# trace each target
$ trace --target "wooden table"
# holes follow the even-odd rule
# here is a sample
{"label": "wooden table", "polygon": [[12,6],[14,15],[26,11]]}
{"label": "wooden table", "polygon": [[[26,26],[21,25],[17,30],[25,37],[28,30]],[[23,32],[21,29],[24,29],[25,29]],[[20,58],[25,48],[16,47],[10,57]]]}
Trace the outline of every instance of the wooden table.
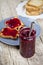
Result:
{"label": "wooden table", "polygon": [[[43,19],[38,19],[37,21],[41,27],[41,33],[40,37],[36,39],[36,51],[34,56],[30,58],[27,59],[22,57],[19,52],[19,51],[18,47],[13,46],[9,46],[1,42],[0,43],[0,65],[43,65]],[[19,4],[21,0],[0,0],[0,21],[3,19],[13,16],[16,16],[17,15],[15,9],[18,4],[18,2]],[[23,1],[24,0],[22,0],[22,1]]]}

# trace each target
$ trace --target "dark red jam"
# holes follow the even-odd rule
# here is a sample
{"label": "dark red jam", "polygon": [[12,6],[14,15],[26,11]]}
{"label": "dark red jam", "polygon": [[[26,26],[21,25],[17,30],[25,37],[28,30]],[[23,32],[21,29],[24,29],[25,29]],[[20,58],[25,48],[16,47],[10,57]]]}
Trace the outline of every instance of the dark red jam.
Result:
{"label": "dark red jam", "polygon": [[20,26],[21,24],[20,20],[18,18],[14,18],[12,19],[11,19],[7,21],[6,20],[6,24],[11,28],[14,28]]}
{"label": "dark red jam", "polygon": [[16,30],[12,30],[8,28],[4,28],[2,32],[3,34],[3,35],[7,36],[11,36],[15,37],[18,33],[18,31]]}
{"label": "dark red jam", "polygon": [[32,57],[34,55],[35,51],[35,43],[36,35],[36,31],[34,30],[32,30],[32,32],[29,38],[29,34],[30,28],[24,28],[20,30],[20,35],[19,33],[20,39],[20,52],[23,57],[28,58]]}

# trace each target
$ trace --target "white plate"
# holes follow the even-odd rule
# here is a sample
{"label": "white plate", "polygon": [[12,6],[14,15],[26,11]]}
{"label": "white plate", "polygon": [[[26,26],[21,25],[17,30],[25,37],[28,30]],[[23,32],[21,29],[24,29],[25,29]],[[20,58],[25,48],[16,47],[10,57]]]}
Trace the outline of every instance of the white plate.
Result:
{"label": "white plate", "polygon": [[23,17],[27,17],[34,20],[39,18],[43,18],[43,14],[42,14],[35,16],[31,16],[27,15],[24,8],[22,7],[28,2],[26,1],[25,1],[21,3],[17,6],[16,10],[18,15],[22,16]]}

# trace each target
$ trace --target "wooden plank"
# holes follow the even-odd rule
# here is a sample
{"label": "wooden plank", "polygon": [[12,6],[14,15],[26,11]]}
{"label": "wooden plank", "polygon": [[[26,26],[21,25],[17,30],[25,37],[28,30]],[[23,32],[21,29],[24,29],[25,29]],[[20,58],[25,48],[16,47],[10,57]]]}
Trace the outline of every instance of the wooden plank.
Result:
{"label": "wooden plank", "polygon": [[[2,16],[0,11],[0,22],[2,20]],[[1,5],[0,3],[0,7],[1,9]],[[1,4],[1,0],[0,2]]]}
{"label": "wooden plank", "polygon": [[20,0],[18,0],[18,3],[17,0],[7,0],[8,2],[8,4],[11,10],[12,14],[12,16],[16,16],[17,15],[16,12],[16,7]]}
{"label": "wooden plank", "polygon": [[17,47],[12,47],[10,48],[9,46],[9,48],[11,55],[12,59],[14,63],[14,65],[28,65],[28,63],[27,59],[22,57],[20,54],[19,49],[15,48]]}
{"label": "wooden plank", "polygon": [[42,42],[43,44],[43,19],[37,19],[37,21],[39,24],[41,28],[40,39]]}
{"label": "wooden plank", "polygon": [[[37,38],[37,40],[36,40],[36,52],[35,55],[32,57],[27,59],[26,58],[24,58],[20,55],[19,49],[16,48],[16,47],[13,47],[13,46],[8,46],[8,45],[6,45],[0,42],[0,65],[43,65],[43,44],[42,44],[41,38],[42,38],[43,41],[43,22],[42,23],[39,23],[41,27],[42,30],[42,32],[41,32],[41,38]],[[17,15],[15,9],[18,4],[21,0],[19,0],[19,2],[17,2],[17,0],[0,0],[0,13],[2,14],[0,15],[0,20],[1,18],[5,19],[5,18],[11,17],[11,16],[16,16]],[[15,2],[16,2],[16,3]],[[16,4],[17,3],[17,4]]]}
{"label": "wooden plank", "polygon": [[7,3],[7,1],[2,1],[0,7],[1,5],[0,9],[0,12],[2,16],[3,19],[11,17],[11,11]]}
{"label": "wooden plank", "polygon": [[0,22],[2,19],[1,13],[0,12]]}
{"label": "wooden plank", "polygon": [[13,61],[12,60],[8,49],[8,45],[2,44],[0,41],[0,65],[13,65]]}
{"label": "wooden plank", "polygon": [[21,2],[25,0],[17,0],[19,1],[15,0],[7,0],[9,6],[12,12],[12,16],[17,16],[16,9],[17,5]]}
{"label": "wooden plank", "polygon": [[34,56],[28,59],[29,64],[32,65],[43,65],[43,45],[41,41],[40,42],[40,38],[37,38],[36,43],[36,47],[35,51],[36,51]]}

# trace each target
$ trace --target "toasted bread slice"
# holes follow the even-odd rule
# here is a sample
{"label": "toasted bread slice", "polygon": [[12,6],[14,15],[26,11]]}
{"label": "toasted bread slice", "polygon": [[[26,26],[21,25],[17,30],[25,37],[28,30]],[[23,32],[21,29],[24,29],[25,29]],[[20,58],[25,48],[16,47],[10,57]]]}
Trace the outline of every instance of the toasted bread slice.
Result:
{"label": "toasted bread slice", "polygon": [[26,11],[26,14],[32,16],[36,15],[34,16],[36,16],[40,14],[42,12],[38,11],[34,11],[30,12]]}
{"label": "toasted bread slice", "polygon": [[39,7],[31,5],[26,4],[25,7],[27,9],[30,11],[39,11],[41,9]]}
{"label": "toasted bread slice", "polygon": [[42,9],[43,5],[43,3],[42,5],[43,1],[41,0],[29,0],[31,1],[27,2],[25,6],[27,16],[28,15],[41,15],[39,14],[43,13],[43,7]]}
{"label": "toasted bread slice", "polygon": [[3,28],[0,33],[0,37],[6,38],[17,39],[18,35],[18,31],[14,29],[15,30],[12,30],[8,28]]}
{"label": "toasted bread slice", "polygon": [[20,20],[16,17],[14,18],[9,20],[5,22],[6,26],[7,27],[13,29],[19,29],[24,26],[24,22],[23,24],[21,20]]}
{"label": "toasted bread slice", "polygon": [[28,4],[40,7],[41,5],[42,7],[43,1],[43,0],[31,0],[26,4]]}

